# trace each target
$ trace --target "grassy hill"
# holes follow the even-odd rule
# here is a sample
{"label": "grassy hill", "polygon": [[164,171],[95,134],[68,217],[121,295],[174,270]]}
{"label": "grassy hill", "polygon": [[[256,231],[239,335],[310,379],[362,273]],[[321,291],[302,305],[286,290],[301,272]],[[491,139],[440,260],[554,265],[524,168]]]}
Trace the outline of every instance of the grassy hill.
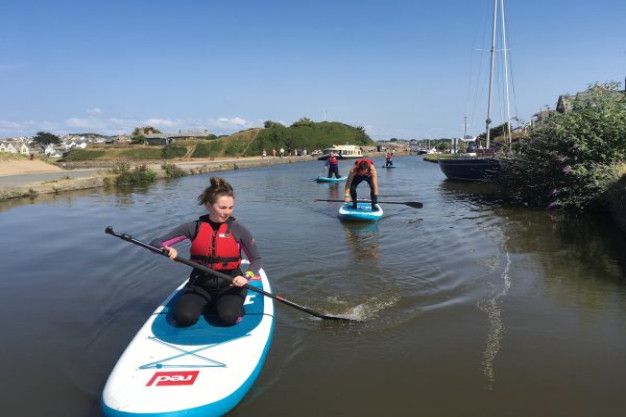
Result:
{"label": "grassy hill", "polygon": [[277,124],[273,124],[269,127],[259,131],[257,137],[250,144],[247,149],[247,155],[259,155],[264,148],[268,151],[274,148],[278,149],[283,147],[287,150],[304,149],[310,150],[327,148],[337,144],[368,145],[373,147],[374,143],[364,131],[363,127],[354,127],[338,122],[314,122],[303,119],[288,127]]}
{"label": "grassy hill", "polygon": [[178,141],[166,146],[126,145],[95,145],[85,149],[74,149],[62,159],[66,161],[113,160],[157,160],[181,158],[195,158],[249,156],[260,156],[264,148],[269,154],[272,149],[299,150],[306,149],[310,151],[330,147],[336,144],[346,144],[374,146],[374,143],[364,131],[363,127],[354,127],[338,122],[313,122],[307,119],[303,119],[288,127],[274,122],[266,122],[266,127],[250,129],[214,139]]}
{"label": "grassy hill", "polygon": [[[373,147],[374,143],[360,127],[354,127],[336,122],[312,122],[304,119],[288,127],[276,123],[266,122],[266,128],[259,128],[242,131],[226,137],[219,138],[217,143],[198,145],[199,148],[206,148],[212,156],[259,156],[264,149],[269,153],[272,149],[299,150],[306,149],[310,152],[315,149],[323,149],[338,144],[368,145]],[[201,156],[198,151],[195,156]],[[204,150],[201,155],[206,156]]]}

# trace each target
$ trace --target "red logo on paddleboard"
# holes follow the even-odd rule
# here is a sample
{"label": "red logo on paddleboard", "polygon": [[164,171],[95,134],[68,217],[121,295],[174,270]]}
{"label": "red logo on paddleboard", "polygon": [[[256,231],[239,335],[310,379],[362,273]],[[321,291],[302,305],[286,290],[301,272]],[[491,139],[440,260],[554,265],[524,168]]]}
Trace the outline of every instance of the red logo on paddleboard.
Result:
{"label": "red logo on paddleboard", "polygon": [[172,371],[170,372],[156,372],[145,386],[164,386],[187,385],[193,385],[200,371]]}

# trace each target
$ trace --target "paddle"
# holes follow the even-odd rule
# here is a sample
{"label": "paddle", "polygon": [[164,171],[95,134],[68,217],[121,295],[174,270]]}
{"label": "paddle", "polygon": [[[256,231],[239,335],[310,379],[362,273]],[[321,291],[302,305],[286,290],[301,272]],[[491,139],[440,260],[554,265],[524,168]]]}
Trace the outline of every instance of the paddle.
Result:
{"label": "paddle", "polygon": [[[250,290],[261,294],[290,306],[314,316],[323,319],[334,320],[357,321],[346,317],[327,315],[320,313],[290,301],[280,296],[272,294],[245,283],[244,287]],[[127,234],[119,234],[114,231],[111,225],[105,228],[105,233],[109,234],[131,243],[135,244],[158,254],[169,257],[168,249],[161,249],[136,239]],[[205,266],[196,263],[178,255],[174,260],[202,271],[232,283],[233,278],[223,273],[211,269]]]}
{"label": "paddle", "polygon": [[322,177],[322,175],[323,171],[327,168],[324,166],[322,166],[322,168],[318,176],[318,178]]}
{"label": "paddle", "polygon": [[[401,204],[406,205],[410,207],[417,208],[422,208],[424,203],[411,201],[407,202],[397,202],[383,201],[379,201],[376,203],[383,204]],[[318,201],[333,202],[338,202],[345,203],[345,201],[344,200],[334,199],[314,199],[314,202]],[[357,200],[360,202],[370,202],[370,200]]]}

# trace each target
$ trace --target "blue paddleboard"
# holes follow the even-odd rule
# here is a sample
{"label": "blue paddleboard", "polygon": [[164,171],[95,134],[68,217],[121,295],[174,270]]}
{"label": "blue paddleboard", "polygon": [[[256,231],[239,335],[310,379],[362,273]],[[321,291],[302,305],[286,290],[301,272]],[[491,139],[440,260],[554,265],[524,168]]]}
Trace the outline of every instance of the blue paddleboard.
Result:
{"label": "blue paddleboard", "polygon": [[352,203],[350,202],[342,205],[339,210],[338,216],[341,220],[358,221],[376,221],[383,217],[383,211],[379,204],[375,206],[379,209],[376,211],[372,211],[371,204],[370,202],[357,202],[357,208],[352,208]]}
{"label": "blue paddleboard", "polygon": [[344,181],[348,178],[346,176],[338,178],[332,177],[322,177],[320,176],[316,178],[317,183],[318,182],[328,182],[333,183],[343,181]]}

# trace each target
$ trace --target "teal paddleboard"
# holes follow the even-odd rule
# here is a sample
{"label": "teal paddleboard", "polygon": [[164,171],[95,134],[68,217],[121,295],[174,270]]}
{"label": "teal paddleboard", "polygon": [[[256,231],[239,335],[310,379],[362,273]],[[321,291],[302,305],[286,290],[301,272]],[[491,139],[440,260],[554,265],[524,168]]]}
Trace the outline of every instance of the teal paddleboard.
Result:
{"label": "teal paddleboard", "polygon": [[356,208],[352,208],[353,204],[350,202],[342,205],[339,210],[338,216],[341,220],[352,221],[377,221],[383,217],[383,211],[380,205],[376,204],[377,210],[373,212],[370,201],[366,202],[358,202]]}

